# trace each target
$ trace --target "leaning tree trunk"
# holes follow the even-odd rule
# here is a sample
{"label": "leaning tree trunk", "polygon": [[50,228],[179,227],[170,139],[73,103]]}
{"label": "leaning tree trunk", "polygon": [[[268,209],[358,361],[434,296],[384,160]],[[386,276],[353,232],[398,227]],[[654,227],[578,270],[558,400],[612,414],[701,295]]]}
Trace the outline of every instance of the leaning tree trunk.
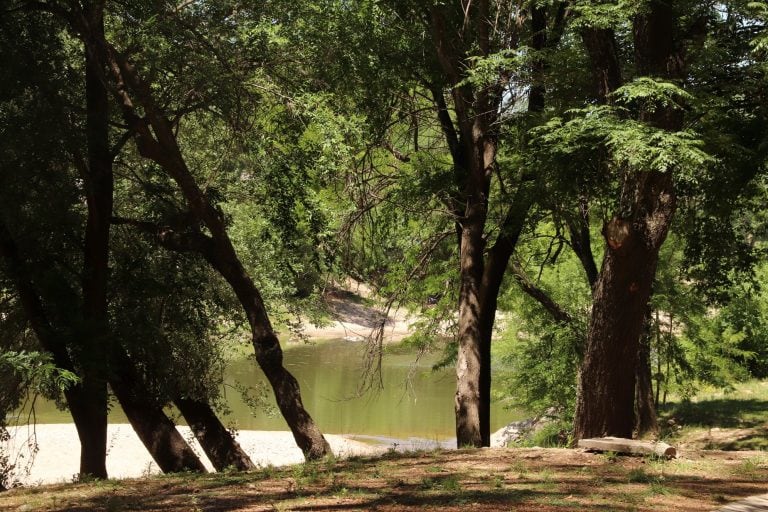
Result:
{"label": "leaning tree trunk", "polygon": [[110,385],[115,396],[140,440],[163,472],[168,473],[189,471],[206,472],[205,467],[159,404],[153,402],[146,397],[143,384],[138,376],[132,363],[122,347],[114,347],[113,354],[114,375],[110,380]]}
{"label": "leaning tree trunk", "polygon": [[[142,78],[135,67],[111,45],[102,40],[111,75],[116,85],[115,93],[123,111],[124,118],[135,131],[136,143],[141,155],[154,161],[177,183],[191,211],[210,230],[210,236],[201,252],[231,286],[246,313],[252,333],[252,341],[257,361],[270,383],[280,410],[293,434],[295,440],[307,459],[316,459],[331,453],[329,445],[302,403],[298,382],[283,365],[282,350],[270,322],[262,299],[253,282],[240,261],[228,235],[223,217],[199,187],[188,167],[179,147],[170,122],[157,106],[149,85]],[[139,118],[134,107],[134,99],[144,111],[145,118]]]}
{"label": "leaning tree trunk", "polygon": [[177,429],[174,423],[164,412],[160,406],[153,404],[148,404],[134,395],[134,390],[126,386],[113,384],[112,388],[119,403],[135,432],[158,466],[164,473],[185,472],[206,472],[205,467]]}
{"label": "leaning tree trunk", "polygon": [[254,464],[230,432],[221,422],[209,404],[201,401],[182,398],[177,398],[174,402],[185,419],[214,467],[218,472],[230,467],[242,471],[246,471],[255,468]]}

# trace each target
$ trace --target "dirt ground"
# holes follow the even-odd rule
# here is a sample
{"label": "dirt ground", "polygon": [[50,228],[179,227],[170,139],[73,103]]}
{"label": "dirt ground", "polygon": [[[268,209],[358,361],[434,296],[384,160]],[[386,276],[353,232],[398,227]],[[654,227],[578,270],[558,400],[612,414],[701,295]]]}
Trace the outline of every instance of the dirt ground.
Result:
{"label": "dirt ground", "polygon": [[733,452],[711,451],[684,452],[677,460],[665,461],[648,458],[589,453],[579,450],[533,448],[529,449],[490,449],[428,452],[310,463],[279,469],[268,467],[247,474],[173,475],[142,479],[62,485],[13,490],[0,495],[0,511],[105,511],[128,510],[185,512],[190,511],[351,511],[376,510],[383,511],[428,510],[465,511],[469,506],[474,511],[520,510],[541,511],[577,510],[596,511],[707,511],[751,495],[765,493],[768,479],[768,454],[764,452]]}

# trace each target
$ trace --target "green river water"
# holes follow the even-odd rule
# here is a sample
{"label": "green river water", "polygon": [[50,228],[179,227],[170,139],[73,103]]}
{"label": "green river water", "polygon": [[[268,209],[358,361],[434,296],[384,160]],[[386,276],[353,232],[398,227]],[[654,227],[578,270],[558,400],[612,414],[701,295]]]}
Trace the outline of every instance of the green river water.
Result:
{"label": "green river water", "polygon": [[[285,365],[299,381],[305,406],[324,432],[398,439],[416,438],[435,441],[443,441],[455,437],[454,428],[453,396],[455,389],[455,373],[451,368],[435,372],[430,369],[436,358],[427,356],[415,364],[413,354],[385,353],[382,366],[383,390],[354,398],[360,377],[362,344],[340,340],[309,344],[292,344],[285,348]],[[289,430],[279,414],[270,416],[261,411],[251,411],[231,385],[238,381],[241,385],[252,386],[265,382],[265,378],[251,357],[232,361],[225,377],[225,392],[231,414],[222,418],[226,424],[249,430]],[[67,412],[59,411],[51,404],[38,401],[34,409],[37,423],[57,423],[72,422]],[[521,412],[507,410],[497,403],[493,403],[491,414],[491,430],[495,430],[508,423],[524,416]],[[110,421],[116,423],[127,422],[118,406],[110,414]]]}

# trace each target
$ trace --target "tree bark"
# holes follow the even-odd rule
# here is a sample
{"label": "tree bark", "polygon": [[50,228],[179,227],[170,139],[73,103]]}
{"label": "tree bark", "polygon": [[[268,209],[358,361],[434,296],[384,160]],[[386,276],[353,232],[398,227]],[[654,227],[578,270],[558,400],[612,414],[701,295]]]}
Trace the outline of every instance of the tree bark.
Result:
{"label": "tree bark", "polygon": [[[499,294],[510,260],[523,229],[529,211],[534,202],[533,193],[534,186],[523,177],[519,184],[496,240],[485,259],[480,287],[480,308],[479,315],[480,337],[479,415],[481,439],[481,446],[490,446],[490,412],[492,377],[491,345]],[[548,37],[547,28],[547,8],[543,6],[533,6],[531,19],[532,47],[538,52],[559,42],[565,14],[565,3],[558,6],[552,29],[553,37]],[[541,113],[545,109],[546,93],[545,75],[547,68],[546,60],[537,57],[532,63],[532,74],[533,78],[528,97],[528,113]]]}
{"label": "tree bark", "polygon": [[[641,231],[633,228],[629,222],[615,218],[605,229],[608,245],[600,275],[595,289],[593,307],[589,328],[586,351],[581,372],[575,424],[576,438],[613,436],[627,438],[632,437],[634,414],[635,371],[643,322],[657,260],[652,249],[647,247]],[[622,239],[610,238],[612,231],[620,232]]]}
{"label": "tree bark", "polygon": [[[631,437],[634,424],[635,377],[642,333],[660,248],[666,238],[675,209],[676,199],[671,172],[645,171],[630,171],[625,178],[630,199],[623,209],[629,213],[616,215],[603,229],[607,249],[595,288],[585,356],[581,370],[574,428],[576,439],[608,436]],[[667,3],[655,0],[634,21],[635,61],[640,75],[680,79],[683,72],[683,57],[676,40],[676,17]],[[610,62],[615,58],[612,35],[607,36],[599,31],[603,42],[593,47],[587,44],[596,77],[605,77],[598,85],[605,96],[618,81],[613,81]],[[641,120],[665,130],[678,130],[682,124],[682,113],[670,107],[658,106],[655,110],[640,113]]]}
{"label": "tree bark", "polygon": [[241,471],[247,471],[255,468],[254,464],[232,435],[224,426],[208,403],[184,398],[177,398],[174,402],[192,430],[203,449],[216,470],[221,471],[231,467]]}
{"label": "tree bark", "polygon": [[460,257],[461,286],[459,300],[459,342],[456,371],[457,385],[455,401],[457,447],[472,446],[483,446],[483,435],[480,422],[481,397],[480,390],[482,369],[485,357],[483,353],[487,351],[481,334],[480,315],[480,290],[483,271],[483,259],[484,243],[482,237],[485,223],[486,205],[477,195],[468,198],[468,207],[463,223]]}
{"label": "tree bark", "polygon": [[650,309],[646,315],[643,332],[640,341],[637,367],[636,372],[635,417],[635,432],[638,437],[642,437],[648,434],[658,434],[657,418],[653,392],[651,362],[650,358],[651,352],[651,321]]}
{"label": "tree bark", "polygon": [[591,290],[594,290],[599,273],[595,262],[591,246],[591,239],[588,206],[588,202],[586,198],[580,198],[578,212],[575,216],[567,218],[567,224],[570,236],[571,246],[579,259],[585,272]]}
{"label": "tree bark", "polygon": [[610,93],[616,90],[622,84],[621,66],[619,61],[614,31],[610,29],[584,28],[581,33],[582,39],[590,59],[593,78],[597,95],[599,101],[606,102]]}
{"label": "tree bark", "polygon": [[[109,146],[109,97],[101,79],[103,75],[101,60],[95,52],[98,48],[93,41],[84,41],[85,67],[87,168],[83,169],[83,175],[88,213],[85,232],[82,278],[83,305],[82,314],[83,319],[78,361],[81,367],[81,377],[82,399],[76,399],[72,405],[80,411],[76,415],[88,417],[86,422],[76,422],[81,444],[80,474],[101,478],[107,478],[106,468],[107,418],[108,407],[106,373],[108,369],[107,361],[108,347],[107,291],[110,219],[112,213],[113,193],[112,159]],[[84,3],[84,14],[97,36],[103,36],[103,2],[96,1]]]}

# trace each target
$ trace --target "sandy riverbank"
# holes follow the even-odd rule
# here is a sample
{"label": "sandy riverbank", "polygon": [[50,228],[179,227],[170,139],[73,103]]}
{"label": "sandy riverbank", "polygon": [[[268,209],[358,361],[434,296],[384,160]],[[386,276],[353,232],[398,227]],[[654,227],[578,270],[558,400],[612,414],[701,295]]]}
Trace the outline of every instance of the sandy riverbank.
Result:
{"label": "sandy riverbank", "polygon": [[362,341],[369,337],[373,332],[383,324],[383,343],[395,343],[412,333],[412,323],[416,320],[410,317],[406,311],[401,309],[392,309],[386,312],[386,318],[381,306],[375,306],[370,289],[363,284],[351,280],[344,284],[345,288],[331,288],[324,295],[324,299],[327,309],[331,316],[330,322],[322,326],[315,326],[308,322],[303,323],[301,330],[304,336],[313,340],[336,339],[346,339],[350,341]]}
{"label": "sandy riverbank", "polygon": [[[17,470],[16,475],[22,485],[30,485],[71,481],[78,471],[80,444],[73,424],[43,424],[35,427],[23,426],[9,429],[12,441],[6,446],[2,446],[2,450],[10,455],[12,461],[16,460]],[[111,478],[132,478],[160,472],[158,468],[130,426],[126,424],[109,424],[108,436],[107,470]],[[304,459],[290,432],[240,431],[237,440],[258,466],[277,466],[301,463]],[[340,458],[358,455],[373,455],[385,452],[388,446],[366,444],[344,436],[325,435],[335,455]],[[204,464],[212,471],[212,466],[187,427],[179,426],[179,430],[200,456]],[[38,450],[32,459],[30,446],[35,440]]]}

